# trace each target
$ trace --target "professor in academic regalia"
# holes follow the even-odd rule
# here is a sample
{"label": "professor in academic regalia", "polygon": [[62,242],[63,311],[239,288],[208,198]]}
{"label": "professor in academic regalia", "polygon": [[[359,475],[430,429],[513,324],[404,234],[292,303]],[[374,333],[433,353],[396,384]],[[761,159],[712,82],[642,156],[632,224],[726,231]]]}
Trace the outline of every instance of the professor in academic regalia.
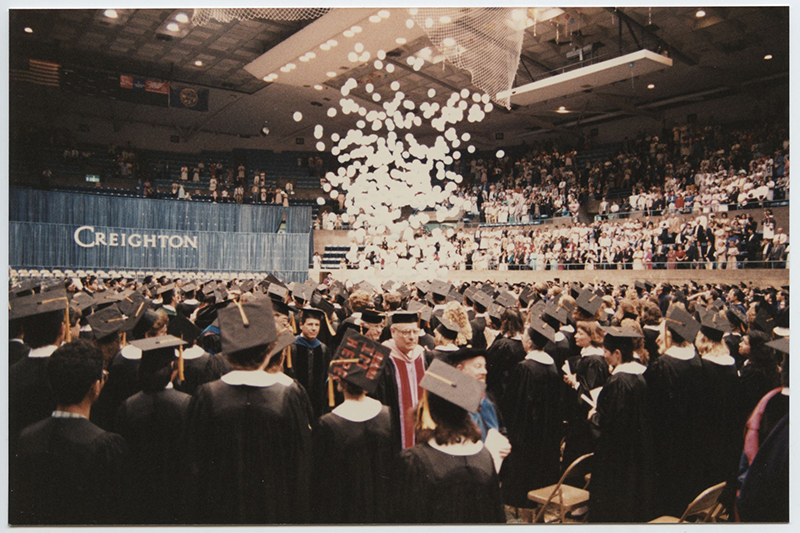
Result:
{"label": "professor in academic regalia", "polygon": [[325,323],[324,312],[315,308],[306,307],[301,310],[300,332],[291,348],[292,367],[286,370],[287,374],[296,379],[307,391],[313,410],[315,419],[323,415],[327,410],[327,376],[330,359],[328,347],[317,338],[320,332],[321,324]]}

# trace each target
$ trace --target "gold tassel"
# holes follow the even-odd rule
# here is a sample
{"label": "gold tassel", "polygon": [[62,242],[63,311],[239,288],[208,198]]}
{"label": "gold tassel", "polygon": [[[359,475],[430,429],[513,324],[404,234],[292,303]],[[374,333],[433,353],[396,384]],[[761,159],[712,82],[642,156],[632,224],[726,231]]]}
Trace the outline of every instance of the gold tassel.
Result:
{"label": "gold tassel", "polygon": [[291,348],[292,347],[288,346],[284,349],[284,355],[287,368],[292,368],[292,363]]}
{"label": "gold tassel", "polygon": [[298,333],[297,325],[295,319],[294,313],[292,313],[290,323],[293,334],[297,335]]}
{"label": "gold tassel", "polygon": [[126,332],[122,332],[121,346],[123,346],[127,345],[127,343]]}
{"label": "gold tassel", "polygon": [[[183,347],[182,344],[179,348],[178,371],[178,378],[181,383],[185,380],[184,370]],[[181,340],[183,340],[182,337],[181,335]]]}
{"label": "gold tassel", "polygon": [[65,335],[65,342],[67,343],[71,342],[71,330],[69,316],[69,305],[68,303],[65,309],[65,326],[66,330]]}
{"label": "gold tassel", "polygon": [[235,300],[234,302],[237,306],[239,310],[242,320],[243,326],[248,327],[249,327],[249,321],[247,316],[245,313],[241,303],[239,300]]}
{"label": "gold tassel", "polygon": [[334,408],[335,402],[333,383],[333,380],[331,376],[329,376],[328,379],[328,394],[329,406]]}
{"label": "gold tassel", "polygon": [[421,429],[426,430],[433,430],[437,427],[431,416],[428,402],[427,391],[423,391],[422,398],[420,402],[420,425]]}
{"label": "gold tassel", "polygon": [[326,323],[327,323],[328,330],[331,336],[335,336],[336,332],[333,328],[331,323],[327,314],[324,314]]}

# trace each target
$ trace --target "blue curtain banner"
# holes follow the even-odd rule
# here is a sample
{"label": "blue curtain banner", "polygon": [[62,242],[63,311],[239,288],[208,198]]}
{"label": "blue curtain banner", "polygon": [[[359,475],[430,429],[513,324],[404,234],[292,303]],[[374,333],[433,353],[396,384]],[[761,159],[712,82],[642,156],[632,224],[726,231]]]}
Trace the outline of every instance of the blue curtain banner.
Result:
{"label": "blue curtain banner", "polygon": [[9,265],[15,268],[50,268],[73,269],[211,271],[242,272],[272,272],[287,281],[306,280],[308,272],[308,250],[310,234],[279,234],[183,231],[170,229],[134,228],[82,225],[21,222],[11,221],[9,225]]}

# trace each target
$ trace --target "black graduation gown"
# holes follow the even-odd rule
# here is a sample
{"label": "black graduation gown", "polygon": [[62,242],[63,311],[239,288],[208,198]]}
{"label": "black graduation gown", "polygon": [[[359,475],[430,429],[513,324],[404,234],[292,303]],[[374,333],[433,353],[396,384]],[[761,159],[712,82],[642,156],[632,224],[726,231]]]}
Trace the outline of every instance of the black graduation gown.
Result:
{"label": "black graduation gown", "polygon": [[742,408],[747,417],[751,413],[761,399],[770,391],[781,386],[780,375],[777,366],[770,361],[765,364],[755,363],[751,362],[742,366],[740,373],[740,379],[742,387]]}
{"label": "black graduation gown", "polygon": [[273,524],[310,522],[309,505],[309,491],[311,456],[311,407],[305,391],[296,383],[285,385],[278,383],[265,387],[242,385],[233,386],[218,380],[201,386],[190,402],[187,448],[189,467],[186,493],[191,522],[201,524]]}
{"label": "black graduation gown", "polygon": [[392,467],[395,455],[390,409],[384,405],[378,415],[364,422],[352,422],[333,413],[323,415],[313,433],[314,475],[311,504],[314,521],[321,524],[365,524],[386,522],[389,517],[390,493],[392,486]]}
{"label": "black graduation gown", "polygon": [[619,372],[607,380],[600,394],[596,411],[591,421],[594,432],[597,436],[590,489],[589,520],[597,523],[620,522],[646,522],[654,518],[652,511],[652,493],[654,485],[652,423],[648,401],[646,381],[642,375]]}
{"label": "black graduation gown", "polygon": [[[130,453],[125,481],[125,508],[128,524],[183,524],[184,514],[181,510],[179,497],[184,453],[182,438],[191,396],[173,389],[166,389],[153,393],[140,392],[130,397],[119,407],[116,418],[115,427],[128,444]],[[191,515],[184,517],[191,522]]]}
{"label": "black graduation gown", "polygon": [[128,359],[117,353],[112,360],[109,366],[109,377],[91,411],[91,421],[107,431],[117,431],[114,425],[117,410],[124,401],[141,390],[138,377],[139,359]]}
{"label": "black graduation gown", "polygon": [[9,341],[9,350],[8,354],[9,364],[9,368],[18,362],[26,357],[30,350],[30,347],[26,344],[15,341],[11,340],[13,341]]}
{"label": "black graduation gown", "polygon": [[306,391],[311,402],[315,420],[330,410],[328,404],[327,382],[328,376],[328,369],[331,358],[327,348],[323,343],[312,350],[296,343],[291,345],[292,367],[285,370],[286,374],[298,381]]}
{"label": "black graduation gown", "polygon": [[499,482],[490,453],[484,448],[476,454],[469,456],[453,456],[435,449],[425,442],[401,452],[394,500],[396,505],[393,521],[397,523],[423,524],[438,523],[505,523],[505,514],[500,492]]}
{"label": "black graduation gown", "polygon": [[487,345],[486,338],[484,333],[487,322],[485,316],[479,316],[470,321],[470,325],[473,333],[471,341],[472,347],[478,349],[486,349]]}
{"label": "black graduation gown", "polygon": [[9,371],[9,436],[10,450],[13,454],[16,438],[23,429],[33,423],[46,418],[52,413],[56,406],[54,397],[48,381],[47,372],[49,357],[26,357],[11,367]]}
{"label": "black graduation gown", "polygon": [[16,525],[107,525],[120,523],[124,464],[127,447],[123,437],[107,432],[83,418],[54,418],[48,417],[25,429],[19,439],[19,454],[10,473],[9,523]]}
{"label": "black graduation gown", "polygon": [[[706,359],[701,359],[703,374],[703,395],[699,398],[703,449],[696,451],[703,456],[699,483],[707,488],[723,481],[730,482],[731,489],[735,486],[743,443],[744,426],[749,412],[745,414],[741,384],[735,364],[721,365]],[[726,494],[729,499],[724,502],[728,508],[732,509],[732,494]]]}
{"label": "black graduation gown", "polygon": [[199,357],[191,359],[184,359],[184,381],[177,384],[175,388],[180,391],[190,395],[194,395],[198,388],[204,384],[218,379],[230,371],[230,366],[224,356],[207,353]]}
{"label": "black graduation gown", "polygon": [[503,398],[510,375],[515,369],[518,363],[524,360],[526,354],[522,344],[521,340],[498,336],[486,352],[486,362],[487,374],[486,379],[487,391],[498,398]]}
{"label": "black graduation gown", "polygon": [[642,328],[642,332],[644,339],[644,346],[648,353],[649,358],[648,365],[653,363],[660,355],[657,340],[660,333],[659,331],[648,328]]}
{"label": "black graduation gown", "polygon": [[504,503],[517,507],[532,507],[532,502],[526,497],[529,491],[557,482],[559,477],[559,461],[562,423],[559,406],[563,382],[554,364],[546,365],[534,360],[526,359],[518,363],[511,374],[501,406],[512,448],[511,453],[505,458],[500,473]]}
{"label": "black graduation gown", "polygon": [[580,385],[577,390],[567,386],[566,390],[565,401],[570,404],[567,408],[568,423],[563,461],[563,467],[566,468],[573,461],[580,456],[595,451],[587,417],[591,407],[580,397],[584,395],[591,397],[590,391],[598,387],[603,387],[610,375],[608,365],[603,356],[599,355],[586,355],[571,360],[570,365]]}
{"label": "black graduation gown", "polygon": [[647,382],[652,421],[654,419],[654,455],[656,462],[656,491],[654,495],[655,515],[681,516],[687,505],[705,488],[700,481],[700,473],[702,457],[699,452],[704,446],[701,440],[701,417],[698,410],[698,401],[702,393],[702,368],[700,359],[695,355],[692,359],[683,360],[664,354],[650,365],[644,375]]}

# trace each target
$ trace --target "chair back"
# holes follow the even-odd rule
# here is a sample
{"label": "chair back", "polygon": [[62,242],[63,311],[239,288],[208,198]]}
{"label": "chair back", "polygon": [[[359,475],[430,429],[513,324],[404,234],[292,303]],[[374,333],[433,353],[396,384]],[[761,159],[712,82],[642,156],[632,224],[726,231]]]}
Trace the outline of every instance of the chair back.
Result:
{"label": "chair back", "polygon": [[698,515],[704,515],[703,522],[707,521],[716,507],[720,496],[724,489],[726,483],[722,482],[705,490],[690,503],[680,519],[680,522],[685,522],[688,517]]}

